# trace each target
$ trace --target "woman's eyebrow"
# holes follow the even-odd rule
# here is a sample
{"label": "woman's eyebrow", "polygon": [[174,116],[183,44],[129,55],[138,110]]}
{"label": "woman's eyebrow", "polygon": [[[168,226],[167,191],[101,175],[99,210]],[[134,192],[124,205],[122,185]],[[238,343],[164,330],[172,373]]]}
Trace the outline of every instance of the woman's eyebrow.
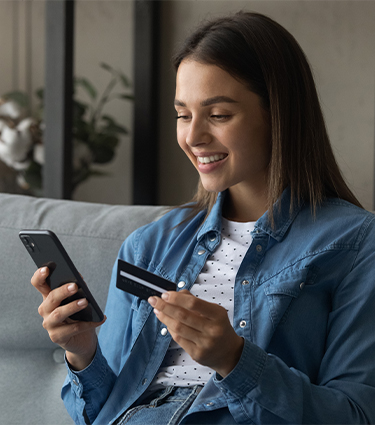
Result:
{"label": "woman's eyebrow", "polygon": [[[204,100],[200,103],[203,107],[212,105],[218,103],[238,103],[237,101],[229,97],[225,96],[215,96],[211,98],[209,98]],[[174,105],[177,106],[186,107],[185,103],[177,99],[174,100]]]}
{"label": "woman's eyebrow", "polygon": [[238,103],[238,102],[231,98],[226,96],[214,96],[216,97],[209,98],[201,102],[201,106],[209,106],[218,103]]}

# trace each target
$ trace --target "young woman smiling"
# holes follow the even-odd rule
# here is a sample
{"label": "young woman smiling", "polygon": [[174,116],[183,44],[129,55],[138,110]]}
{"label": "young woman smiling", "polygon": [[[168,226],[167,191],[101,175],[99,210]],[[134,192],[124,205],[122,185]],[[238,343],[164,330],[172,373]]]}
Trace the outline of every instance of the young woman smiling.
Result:
{"label": "young woman smiling", "polygon": [[97,340],[93,323],[68,322],[68,317],[87,305],[76,302],[60,307],[61,301],[71,294],[72,285],[66,285],[51,292],[45,282],[48,270],[37,270],[31,282],[44,296],[39,310],[50,337],[66,350],[68,374],[62,392],[64,402],[75,423],[112,424],[310,424],[375,423],[375,369],[372,362],[375,357],[375,284],[374,215],[363,210],[343,180],[332,153],[310,68],[302,51],[292,36],[277,23],[263,15],[242,12],[203,24],[181,46],[173,60],[177,72],[175,106],[177,113],[177,140],[200,175],[199,187],[192,202],[172,210],[158,221],[137,230],[123,244],[118,257],[178,283],[178,290],[143,301],[116,288],[116,265],[113,272],[106,310],[107,318]]}
{"label": "young woman smiling", "polygon": [[178,142],[199,173],[201,183],[207,192],[218,193],[228,189],[229,198],[226,204],[226,217],[236,221],[255,221],[267,210],[268,186],[268,171],[271,155],[271,130],[269,113],[262,107],[260,97],[246,88],[244,84],[216,65],[209,65],[187,58],[178,66],[176,87],[177,135]]}

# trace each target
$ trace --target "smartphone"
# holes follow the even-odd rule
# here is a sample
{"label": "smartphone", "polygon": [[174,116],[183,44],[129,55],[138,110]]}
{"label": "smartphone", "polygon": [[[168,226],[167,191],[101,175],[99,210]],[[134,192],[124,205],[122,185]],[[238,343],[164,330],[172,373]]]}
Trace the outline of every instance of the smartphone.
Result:
{"label": "smartphone", "polygon": [[45,266],[49,268],[49,274],[46,280],[52,290],[65,284],[73,282],[76,283],[79,289],[75,294],[65,299],[60,305],[64,305],[78,299],[85,298],[88,300],[88,306],[84,309],[69,317],[74,320],[99,322],[103,320],[104,315],[88,288],[86,284],[77,270],[57,236],[51,230],[20,230],[19,237],[29,253],[37,267],[40,268]]}

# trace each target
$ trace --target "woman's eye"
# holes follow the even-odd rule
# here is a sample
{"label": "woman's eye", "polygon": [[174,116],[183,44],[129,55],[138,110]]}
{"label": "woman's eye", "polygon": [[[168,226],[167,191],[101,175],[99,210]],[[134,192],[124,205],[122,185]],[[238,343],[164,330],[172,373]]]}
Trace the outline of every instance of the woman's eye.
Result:
{"label": "woman's eye", "polygon": [[[226,121],[230,119],[232,115],[224,114],[214,114],[210,115],[210,118],[216,121]],[[191,116],[189,115],[180,115],[176,116],[177,121],[178,120],[187,121],[191,119]]]}
{"label": "woman's eye", "polygon": [[228,120],[231,116],[231,115],[215,114],[210,116],[212,117],[210,118],[212,118],[219,121],[223,121]]}

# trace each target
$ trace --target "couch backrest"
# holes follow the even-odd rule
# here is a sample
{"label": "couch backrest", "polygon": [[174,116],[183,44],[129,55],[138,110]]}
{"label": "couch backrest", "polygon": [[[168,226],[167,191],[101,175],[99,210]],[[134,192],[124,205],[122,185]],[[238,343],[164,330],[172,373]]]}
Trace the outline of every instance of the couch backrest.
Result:
{"label": "couch backrest", "polygon": [[19,230],[40,228],[53,230],[60,239],[100,305],[104,310],[111,272],[119,248],[126,237],[137,228],[154,220],[162,214],[165,208],[144,206],[116,206],[61,200],[54,200],[15,195],[0,194],[0,286],[1,290],[0,301],[0,348],[12,350],[23,349],[27,350],[34,349],[52,348],[53,346],[41,324],[42,320],[36,311],[41,301],[41,295],[30,285],[30,279],[36,267],[18,237]]}

